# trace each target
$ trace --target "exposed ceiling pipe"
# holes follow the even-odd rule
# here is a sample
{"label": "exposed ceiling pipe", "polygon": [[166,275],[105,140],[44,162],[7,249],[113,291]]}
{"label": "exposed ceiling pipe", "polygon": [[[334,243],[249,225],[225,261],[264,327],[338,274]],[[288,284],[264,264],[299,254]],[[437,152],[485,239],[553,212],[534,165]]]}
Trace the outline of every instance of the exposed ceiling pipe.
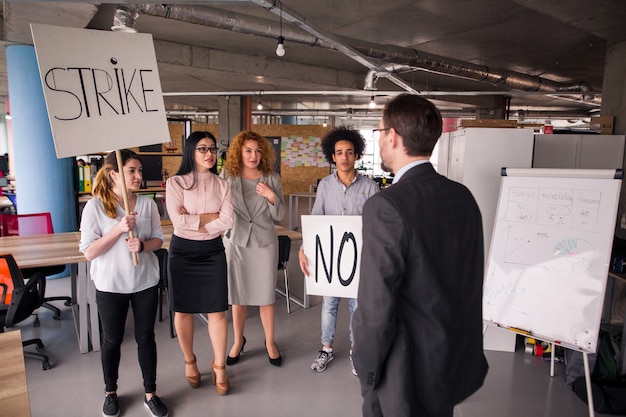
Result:
{"label": "exposed ceiling pipe", "polygon": [[[368,70],[365,81],[365,89],[374,90],[376,78],[385,77],[407,91],[418,94],[416,90],[394,75],[398,73],[418,70],[484,82],[503,88],[525,91],[562,93],[589,93],[593,90],[587,82],[569,83],[560,83],[544,78],[507,70],[488,67],[407,48],[390,45],[379,45],[353,39],[334,37],[314,27],[294,11],[282,4],[282,18],[301,28],[305,33],[287,28],[283,28],[282,35],[287,41],[336,50],[364,65]],[[136,31],[136,20],[142,14],[166,18],[254,35],[275,38],[279,36],[275,22],[206,6],[186,6],[158,4],[120,4],[116,10],[112,30]],[[250,0],[271,12],[278,14],[277,0]],[[585,100],[598,101],[597,97],[592,94],[582,94]]]}

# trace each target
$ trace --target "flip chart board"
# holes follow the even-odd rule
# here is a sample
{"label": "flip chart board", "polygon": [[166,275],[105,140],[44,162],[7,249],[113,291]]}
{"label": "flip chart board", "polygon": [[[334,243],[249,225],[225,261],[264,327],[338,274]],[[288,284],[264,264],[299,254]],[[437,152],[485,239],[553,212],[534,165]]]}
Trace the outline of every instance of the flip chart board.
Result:
{"label": "flip chart board", "polygon": [[44,95],[51,126],[56,153],[58,158],[166,142],[170,140],[152,35],[146,34],[113,32],[31,24],[31,28]]}
{"label": "flip chart board", "polygon": [[317,295],[350,298],[357,298],[360,275],[360,259],[362,244],[362,217],[355,215],[344,216],[328,215],[303,215],[301,219],[302,223],[302,247],[309,263],[309,276],[305,278],[306,294],[311,295]]}
{"label": "flip chart board", "polygon": [[541,340],[554,342],[568,348],[594,354],[596,349],[621,184],[622,170],[513,169],[503,169],[500,192],[484,285],[483,304],[483,318],[485,322],[507,328],[518,333],[529,334]]}

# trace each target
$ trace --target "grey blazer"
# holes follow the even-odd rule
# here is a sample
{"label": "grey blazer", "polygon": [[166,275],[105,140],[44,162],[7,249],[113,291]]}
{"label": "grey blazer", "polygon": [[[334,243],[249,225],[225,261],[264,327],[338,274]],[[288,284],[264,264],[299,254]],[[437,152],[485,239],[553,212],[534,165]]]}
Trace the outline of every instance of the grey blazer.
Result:
{"label": "grey blazer", "polygon": [[354,364],[359,376],[364,399],[363,416],[388,416],[398,417],[451,415],[453,407],[482,386],[488,367],[483,353],[482,324],[483,240],[481,214],[473,197],[466,187],[437,174],[429,162],[414,167],[405,173],[398,183],[374,195],[366,202],[363,212],[363,241],[358,306],[353,322],[355,341],[353,351]]}
{"label": "grey blazer", "polygon": [[226,237],[234,245],[245,247],[252,236],[257,240],[260,246],[265,246],[277,240],[277,235],[273,223],[282,220],[285,212],[285,203],[279,174],[273,173],[268,176],[262,176],[260,181],[265,183],[276,193],[276,200],[274,205],[269,204],[266,200],[265,204],[252,207],[252,211],[249,209],[244,200],[242,188],[242,181],[241,177],[233,177],[223,173],[223,176],[229,184],[231,188],[232,203],[234,208],[234,220],[233,227],[226,233]]}

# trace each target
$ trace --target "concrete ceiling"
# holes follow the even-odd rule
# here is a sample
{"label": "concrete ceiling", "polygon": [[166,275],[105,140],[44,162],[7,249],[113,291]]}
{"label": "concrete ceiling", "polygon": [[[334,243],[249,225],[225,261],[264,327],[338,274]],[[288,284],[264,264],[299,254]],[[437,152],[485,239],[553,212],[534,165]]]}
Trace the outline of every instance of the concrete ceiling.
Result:
{"label": "concrete ceiling", "polygon": [[[472,0],[287,0],[283,1],[245,0],[169,2],[171,9],[160,4],[141,6],[135,21],[137,32],[153,34],[166,110],[174,112],[209,113],[217,111],[219,95],[251,95],[255,104],[261,99],[265,107],[263,114],[371,114],[368,104],[373,94],[379,106],[392,95],[407,89],[432,98],[447,115],[474,114],[487,118],[494,105],[494,96],[510,98],[511,114],[523,109],[532,117],[587,117],[600,110],[603,71],[607,47],[626,40],[626,3],[622,0]],[[117,3],[57,2],[21,2],[3,2],[2,44],[32,44],[29,23],[110,30]],[[0,96],[8,96],[5,59],[2,53],[0,65]],[[274,54],[281,28],[280,10],[286,53],[282,58]],[[363,90],[369,70],[375,75],[374,90]],[[471,70],[453,76],[440,73],[453,67]],[[513,84],[510,80],[537,81],[542,86]],[[159,14],[164,11],[171,15],[168,19]],[[315,46],[306,43],[316,38]]]}

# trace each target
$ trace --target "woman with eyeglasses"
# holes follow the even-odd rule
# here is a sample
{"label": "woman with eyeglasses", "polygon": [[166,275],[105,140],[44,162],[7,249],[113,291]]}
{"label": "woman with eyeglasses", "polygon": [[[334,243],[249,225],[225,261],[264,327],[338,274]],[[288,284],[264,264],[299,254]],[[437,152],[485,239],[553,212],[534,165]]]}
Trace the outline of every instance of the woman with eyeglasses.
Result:
{"label": "woman with eyeglasses", "polygon": [[176,175],[168,179],[166,185],[166,207],[174,228],[169,251],[172,308],[175,312],[174,323],[185,364],[185,374],[190,388],[198,388],[201,383],[201,376],[193,349],[194,331],[194,314],[206,312],[208,320],[208,331],[213,349],[214,357],[211,367],[212,381],[219,395],[227,395],[230,385],[225,369],[228,328],[226,312],[228,308],[227,270],[222,234],[233,226],[233,210],[230,186],[215,174],[217,149],[215,136],[208,132],[193,132],[185,141],[181,165]]}
{"label": "woman with eyeglasses", "polygon": [[234,138],[229,148],[226,163],[221,175],[227,180],[231,187],[235,214],[233,228],[226,233],[225,245],[228,262],[229,301],[232,306],[232,314],[234,334],[234,342],[227,359],[227,365],[233,365],[238,362],[246,342],[244,331],[248,305],[259,306],[259,313],[265,336],[264,347],[271,365],[281,366],[282,358],[274,337],[276,272],[278,263],[278,240],[273,221],[281,221],[285,212],[285,205],[280,177],[274,170],[275,154],[269,141],[262,136],[252,131],[242,131]]}

